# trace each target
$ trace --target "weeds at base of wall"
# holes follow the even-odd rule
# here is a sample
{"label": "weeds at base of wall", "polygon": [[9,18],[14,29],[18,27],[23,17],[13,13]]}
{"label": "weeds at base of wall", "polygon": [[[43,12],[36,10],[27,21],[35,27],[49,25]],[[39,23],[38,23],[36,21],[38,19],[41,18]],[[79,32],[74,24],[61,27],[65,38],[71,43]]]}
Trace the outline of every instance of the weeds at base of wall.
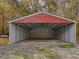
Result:
{"label": "weeds at base of wall", "polygon": [[68,44],[62,43],[64,44],[60,44],[59,47],[62,48],[74,48],[75,46],[74,45],[69,43]]}

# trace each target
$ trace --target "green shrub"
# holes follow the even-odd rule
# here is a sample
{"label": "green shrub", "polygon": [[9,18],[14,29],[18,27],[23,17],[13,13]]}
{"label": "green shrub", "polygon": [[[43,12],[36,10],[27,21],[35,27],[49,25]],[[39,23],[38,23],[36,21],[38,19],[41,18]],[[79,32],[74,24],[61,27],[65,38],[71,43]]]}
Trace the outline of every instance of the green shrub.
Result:
{"label": "green shrub", "polygon": [[0,45],[4,46],[8,45],[8,38],[0,38]]}

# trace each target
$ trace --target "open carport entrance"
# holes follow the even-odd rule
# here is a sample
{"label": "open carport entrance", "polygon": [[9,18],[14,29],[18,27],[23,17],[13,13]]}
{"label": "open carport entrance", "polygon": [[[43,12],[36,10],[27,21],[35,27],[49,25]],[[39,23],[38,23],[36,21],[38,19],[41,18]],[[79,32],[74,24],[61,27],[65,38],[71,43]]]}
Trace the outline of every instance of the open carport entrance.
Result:
{"label": "open carport entrance", "polygon": [[74,43],[75,45],[76,41],[76,22],[74,21],[72,21],[68,19],[63,18],[53,15],[50,14],[45,12],[38,12],[40,13],[36,13],[32,15],[25,17],[17,19],[13,21],[10,21],[9,24],[9,44],[23,40],[27,39],[25,40],[34,39],[45,39],[43,40],[48,39],[53,39],[62,40],[72,43]]}

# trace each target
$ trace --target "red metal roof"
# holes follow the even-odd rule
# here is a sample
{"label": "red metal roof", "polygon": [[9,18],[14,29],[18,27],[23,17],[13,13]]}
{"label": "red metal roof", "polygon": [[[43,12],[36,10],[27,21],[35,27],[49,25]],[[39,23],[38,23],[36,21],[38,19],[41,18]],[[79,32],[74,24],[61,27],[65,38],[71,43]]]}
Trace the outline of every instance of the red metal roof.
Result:
{"label": "red metal roof", "polygon": [[14,21],[14,23],[59,23],[57,24],[64,23],[72,23],[72,21],[67,20],[63,18],[55,17],[57,16],[50,15],[46,13],[42,13],[44,12],[40,13],[27,17],[17,19],[19,20]]}

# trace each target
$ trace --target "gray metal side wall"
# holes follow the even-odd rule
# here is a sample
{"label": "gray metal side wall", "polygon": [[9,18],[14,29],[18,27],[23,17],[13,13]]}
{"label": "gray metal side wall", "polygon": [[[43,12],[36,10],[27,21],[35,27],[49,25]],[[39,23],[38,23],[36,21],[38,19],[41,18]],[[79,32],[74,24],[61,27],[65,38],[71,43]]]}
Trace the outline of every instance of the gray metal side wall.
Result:
{"label": "gray metal side wall", "polygon": [[28,38],[28,33],[27,29],[24,28],[14,24],[10,23],[9,26],[9,44],[23,40],[27,38]]}
{"label": "gray metal side wall", "polygon": [[69,26],[69,42],[77,44],[76,43],[76,24],[75,23],[70,25]]}
{"label": "gray metal side wall", "polygon": [[57,29],[57,33],[58,31],[57,35],[57,39],[63,40],[68,42],[76,44],[76,24],[75,23],[73,24],[67,25]]}

